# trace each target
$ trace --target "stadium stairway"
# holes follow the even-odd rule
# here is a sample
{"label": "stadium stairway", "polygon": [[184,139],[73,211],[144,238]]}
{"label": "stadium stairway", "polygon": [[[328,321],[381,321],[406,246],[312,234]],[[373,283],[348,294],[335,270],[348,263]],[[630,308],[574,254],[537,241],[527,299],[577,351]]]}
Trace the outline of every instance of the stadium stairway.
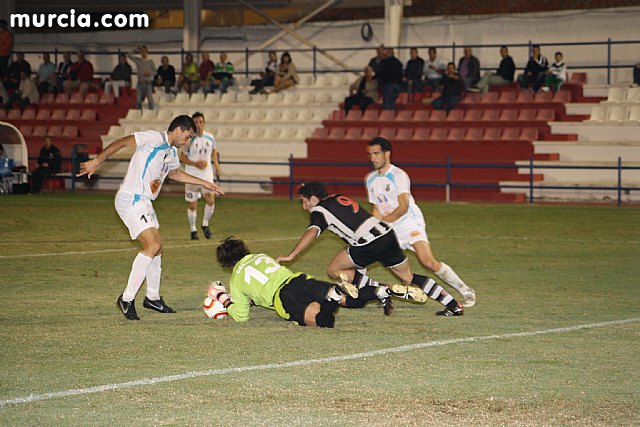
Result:
{"label": "stadium stairway", "polygon": [[[381,110],[380,105],[371,106],[364,114],[353,110],[346,116],[342,110],[335,110],[307,140],[307,158],[296,159],[294,170],[294,182],[317,180],[326,182],[331,191],[362,197],[366,195],[361,181],[369,169],[365,152],[366,143],[376,136],[386,137],[394,143],[393,161],[397,164],[431,164],[431,167],[405,166],[412,179],[413,190],[416,196],[441,200],[445,198],[447,182],[462,185],[450,189],[451,200],[483,200],[523,202],[526,196],[518,192],[501,192],[500,182],[513,182],[528,183],[529,175],[522,174],[517,161],[533,158],[537,161],[558,161],[560,154],[552,152],[535,153],[534,141],[575,139],[575,135],[553,136],[549,122],[577,122],[586,118],[585,114],[568,114],[565,106],[572,102],[591,102],[600,98],[583,95],[583,84],[586,78],[582,73],[575,73],[571,80],[558,93],[542,92],[535,94],[519,91],[516,86],[494,87],[486,94],[468,93],[460,104],[448,114],[434,110],[423,100],[431,94],[419,94],[411,99],[406,93],[399,96],[397,111]],[[274,194],[289,194],[289,177],[274,176]],[[448,160],[455,165],[448,174],[445,165]],[[533,179],[537,182],[544,180],[543,174],[534,174]],[[345,163],[327,168],[323,162]],[[472,167],[477,163],[490,164],[493,167]]]}

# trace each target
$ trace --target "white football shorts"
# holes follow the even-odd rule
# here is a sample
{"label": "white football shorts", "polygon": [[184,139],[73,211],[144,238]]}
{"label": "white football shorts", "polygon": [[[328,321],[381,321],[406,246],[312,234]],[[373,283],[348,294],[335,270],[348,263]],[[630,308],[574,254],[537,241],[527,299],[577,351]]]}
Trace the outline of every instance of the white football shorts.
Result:
{"label": "white football shorts", "polygon": [[157,229],[160,227],[153,207],[151,201],[140,200],[134,204],[130,201],[126,201],[121,199],[115,198],[115,207],[117,212],[121,219],[128,229],[132,240],[136,240],[140,233],[149,228],[153,227]]}
{"label": "white football shorts", "polygon": [[423,221],[410,218],[406,218],[393,224],[393,229],[397,236],[400,247],[404,250],[408,249],[413,250],[413,244],[419,241],[424,241],[430,243],[426,231],[426,225]]}

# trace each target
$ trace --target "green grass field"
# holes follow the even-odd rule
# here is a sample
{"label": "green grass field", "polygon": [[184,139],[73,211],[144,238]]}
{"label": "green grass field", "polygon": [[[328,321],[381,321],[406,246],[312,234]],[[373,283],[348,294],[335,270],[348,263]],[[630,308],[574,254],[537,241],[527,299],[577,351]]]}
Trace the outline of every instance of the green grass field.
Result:
{"label": "green grass field", "polygon": [[[184,200],[165,194],[155,203],[164,239],[162,296],[180,312],[166,316],[141,308],[144,287],[137,300],[141,322],[127,322],[115,307],[138,248],[113,210],[113,195],[52,195],[0,197],[0,425],[341,425],[639,425],[640,421],[640,210],[593,206],[454,204],[422,203],[435,255],[452,266],[477,292],[478,304],[459,318],[435,317],[439,304],[412,305],[397,301],[393,315],[386,319],[376,304],[360,310],[340,310],[334,330],[303,328],[277,318],[276,313],[255,307],[247,324],[206,319],[201,308],[209,279],[227,280],[229,275],[215,264],[214,253],[218,240],[231,234],[249,241],[252,250],[275,256],[288,253],[306,227],[307,217],[297,203],[281,200],[227,198],[219,201],[213,224],[214,240],[190,241]],[[327,262],[343,245],[337,238],[325,235],[290,268],[324,278]],[[392,279],[382,267],[370,271],[375,278]],[[412,256],[414,270],[423,271]]]}

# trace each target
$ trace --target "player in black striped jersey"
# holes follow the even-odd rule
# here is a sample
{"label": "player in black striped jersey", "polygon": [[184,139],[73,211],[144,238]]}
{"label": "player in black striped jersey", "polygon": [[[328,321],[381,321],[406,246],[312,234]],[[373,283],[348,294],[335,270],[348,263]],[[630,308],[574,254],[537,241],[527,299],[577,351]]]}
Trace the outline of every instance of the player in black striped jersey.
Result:
{"label": "player in black striped jersey", "polygon": [[[323,184],[316,182],[308,182],[299,191],[302,207],[310,213],[310,225],[289,255],[277,257],[278,262],[291,262],[318,237],[326,229],[337,235],[349,245],[346,250],[338,252],[328,265],[328,275],[335,279],[348,280],[360,288],[360,297],[356,300],[347,300],[347,307],[360,307],[370,300],[377,298],[384,302],[389,293],[397,297],[425,303],[428,296],[444,305],[445,309],[436,314],[447,316],[462,315],[463,311],[458,302],[432,279],[412,273],[408,260],[399,245],[395,234],[390,226],[372,216],[355,201],[347,197],[333,194],[328,195]],[[364,269],[375,262],[379,262],[401,279],[405,285],[383,285],[367,276]],[[413,284],[427,284],[423,287],[409,286]],[[385,314],[389,315],[390,311],[385,307]]]}

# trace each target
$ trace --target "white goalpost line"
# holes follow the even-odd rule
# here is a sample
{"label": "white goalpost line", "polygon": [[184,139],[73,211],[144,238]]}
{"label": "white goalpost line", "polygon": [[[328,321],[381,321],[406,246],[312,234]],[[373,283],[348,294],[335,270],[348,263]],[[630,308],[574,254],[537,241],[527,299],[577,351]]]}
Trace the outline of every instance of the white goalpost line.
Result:
{"label": "white goalpost line", "polygon": [[0,400],[0,406],[22,404],[71,396],[75,396],[163,383],[179,381],[195,378],[216,376],[253,371],[280,369],[360,359],[395,353],[402,353],[432,347],[454,344],[513,338],[520,338],[577,331],[640,322],[640,318],[625,319],[542,330],[452,339],[431,341],[357,353],[320,358],[259,365],[251,365],[232,368],[188,372],[180,374],[109,384],[85,388],[68,390],[18,397],[12,399]]}

